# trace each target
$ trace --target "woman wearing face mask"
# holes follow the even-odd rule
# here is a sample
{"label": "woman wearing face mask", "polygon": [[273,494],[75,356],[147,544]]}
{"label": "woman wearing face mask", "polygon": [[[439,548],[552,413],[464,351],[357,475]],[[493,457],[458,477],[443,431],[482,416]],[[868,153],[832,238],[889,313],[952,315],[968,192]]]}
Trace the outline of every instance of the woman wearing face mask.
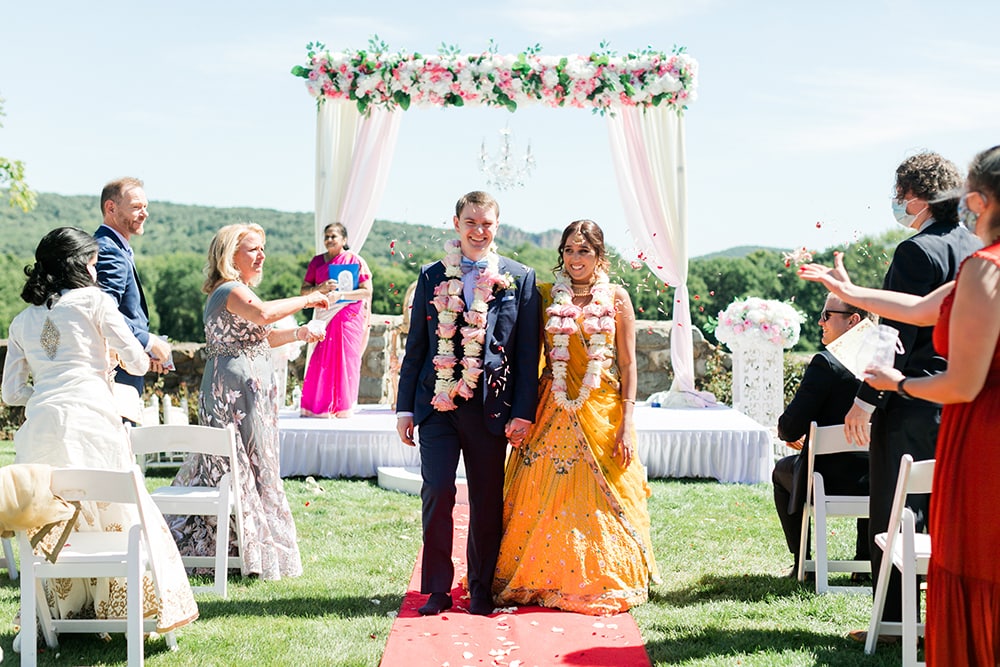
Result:
{"label": "woman wearing face mask", "polygon": [[847,302],[899,320],[925,326],[934,324],[934,349],[948,360],[947,370],[934,375],[911,377],[894,368],[869,368],[865,382],[908,403],[930,402],[944,405],[937,439],[934,492],[929,524],[933,553],[928,580],[925,656],[928,665],[1000,665],[1000,645],[996,642],[1000,625],[1000,559],[995,558],[1000,539],[1000,525],[993,514],[1000,501],[1000,490],[995,481],[995,465],[1000,459],[995,440],[996,415],[1000,412],[1000,183],[1000,145],[978,154],[970,166],[966,189],[958,199],[958,217],[986,246],[964,261],[956,281],[942,286],[925,297],[857,287],[850,282],[838,255],[834,271],[814,265],[801,269],[804,278],[820,281]]}
{"label": "woman wearing face mask", "polygon": [[[892,211],[898,222],[917,232],[897,246],[883,282],[883,289],[923,297],[954,279],[961,261],[981,246],[980,241],[958,224],[956,196],[947,196],[963,183],[955,165],[938,154],[925,152],[907,158],[897,168],[892,200]],[[908,400],[862,383],[854,404],[845,417],[846,436],[853,441],[864,445],[869,439],[867,427],[870,421],[870,546],[878,533],[886,531],[902,454],[909,454],[917,461],[934,458],[941,407],[934,401]],[[894,367],[906,377],[921,377],[943,372],[946,361],[935,352],[932,341],[933,321],[915,324],[891,313],[882,322],[898,330],[903,352],[896,355]],[[901,617],[901,592],[899,575],[895,572],[887,589],[883,621],[899,621]],[[924,529],[927,517],[927,497],[919,497],[908,503],[917,517],[918,529]],[[871,547],[872,573],[878,573],[881,562],[882,550]],[[867,638],[864,631],[854,631],[850,636],[861,641]]]}

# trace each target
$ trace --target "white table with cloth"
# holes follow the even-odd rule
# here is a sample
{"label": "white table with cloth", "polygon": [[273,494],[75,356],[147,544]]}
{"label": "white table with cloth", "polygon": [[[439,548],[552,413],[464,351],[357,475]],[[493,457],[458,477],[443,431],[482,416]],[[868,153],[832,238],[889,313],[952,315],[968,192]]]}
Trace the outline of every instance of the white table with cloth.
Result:
{"label": "white table with cloth", "polygon": [[[638,452],[651,478],[676,478],[691,477],[712,478],[724,482],[755,483],[769,481],[773,462],[772,438],[768,430],[737,410],[723,406],[707,408],[656,408],[640,403],[635,410]],[[399,467],[419,470],[419,448],[402,445],[397,434],[395,416],[389,405],[360,405],[350,419],[320,419],[299,417],[296,410],[285,408],[279,414],[281,477],[313,475],[328,478],[347,477],[371,478],[378,476],[379,467]]]}
{"label": "white table with cloth", "polygon": [[286,408],[279,411],[280,473],[282,477],[315,475],[330,478],[346,477],[369,478],[376,477],[379,466],[420,466],[418,447],[405,446],[400,440],[396,430],[396,416],[389,405],[362,405],[356,407],[354,415],[346,419],[301,418],[297,410]]}
{"label": "white table with cloth", "polygon": [[637,436],[637,450],[641,460],[646,465],[648,478],[682,478],[689,477],[712,478],[722,482],[753,483],[769,482],[774,460],[771,434],[769,430],[741,412],[726,406],[699,408],[661,408],[638,404],[634,414]]}

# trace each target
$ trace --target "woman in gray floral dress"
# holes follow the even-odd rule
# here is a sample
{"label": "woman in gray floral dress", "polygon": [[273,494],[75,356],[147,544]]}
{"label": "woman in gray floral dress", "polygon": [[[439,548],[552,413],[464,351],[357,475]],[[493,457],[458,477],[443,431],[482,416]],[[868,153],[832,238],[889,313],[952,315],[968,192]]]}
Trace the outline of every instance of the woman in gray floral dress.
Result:
{"label": "woman in gray floral dress", "polygon": [[[272,367],[270,349],[296,340],[310,342],[322,339],[322,334],[314,335],[306,325],[291,329],[273,329],[271,324],[303,308],[330,307],[325,285],[306,295],[264,302],[249,287],[259,284],[263,268],[265,235],[263,229],[254,223],[224,226],[216,235],[209,249],[207,278],[202,290],[209,294],[204,314],[206,338],[206,365],[200,391],[199,423],[220,428],[232,423],[236,428],[241,473],[240,488],[243,516],[242,574],[273,580],[301,575],[302,569],[293,520],[279,472],[277,386]],[[173,516],[170,526],[182,555],[209,556],[215,554],[215,521],[213,517]],[[194,454],[185,462],[175,478],[174,485],[214,485],[228,469],[224,458]],[[230,553],[235,555],[235,533],[230,533]]]}

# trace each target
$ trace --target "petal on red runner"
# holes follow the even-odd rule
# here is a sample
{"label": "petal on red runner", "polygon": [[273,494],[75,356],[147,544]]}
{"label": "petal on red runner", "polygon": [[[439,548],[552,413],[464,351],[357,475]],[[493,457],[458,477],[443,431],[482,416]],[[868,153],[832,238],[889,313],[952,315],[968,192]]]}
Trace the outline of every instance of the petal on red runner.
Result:
{"label": "petal on red runner", "polygon": [[[454,608],[436,616],[421,617],[416,610],[426,601],[427,596],[419,593],[421,553],[417,557],[412,578],[398,614],[392,627],[381,663],[382,667],[431,667],[473,665],[516,667],[563,665],[599,667],[650,667],[650,662],[638,629],[632,617],[628,613],[606,617],[585,615],[534,606],[502,609],[490,616],[478,616],[467,613],[469,599],[464,589],[457,584],[452,591]],[[465,577],[465,557],[468,529],[468,505],[457,504],[454,512],[455,530],[453,553],[458,581]]]}

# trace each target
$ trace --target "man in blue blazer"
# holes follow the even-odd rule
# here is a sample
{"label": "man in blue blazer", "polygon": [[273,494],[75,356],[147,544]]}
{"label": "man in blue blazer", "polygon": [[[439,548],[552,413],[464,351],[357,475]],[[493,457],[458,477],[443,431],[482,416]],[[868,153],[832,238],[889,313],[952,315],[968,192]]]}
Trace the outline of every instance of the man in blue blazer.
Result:
{"label": "man in blue blazer", "polygon": [[501,537],[504,470],[507,442],[520,443],[535,418],[540,350],[541,307],[533,269],[496,254],[493,243],[499,223],[499,206],[490,194],[476,191],[459,198],[453,223],[459,239],[448,243],[445,259],[423,266],[418,278],[397,395],[397,430],[404,445],[415,446],[415,426],[419,424],[423,542],[421,592],[431,594],[419,613],[436,615],[452,606],[451,592],[454,578],[452,552],[456,470],[461,453],[464,458],[469,497],[470,525],[467,554],[470,612],[483,615],[493,613],[492,584]]}
{"label": "man in blue blazer", "polygon": [[[147,304],[135,265],[130,240],[133,235],[143,235],[145,222],[148,217],[148,203],[141,180],[134,178],[122,178],[107,184],[103,189],[100,203],[103,222],[94,235],[98,243],[97,280],[98,286],[113,298],[133,333],[151,357],[151,370],[162,374],[172,369],[171,348],[166,340],[150,333]],[[144,387],[143,377],[131,375],[118,366],[115,377],[116,382],[134,387],[141,397]]]}

